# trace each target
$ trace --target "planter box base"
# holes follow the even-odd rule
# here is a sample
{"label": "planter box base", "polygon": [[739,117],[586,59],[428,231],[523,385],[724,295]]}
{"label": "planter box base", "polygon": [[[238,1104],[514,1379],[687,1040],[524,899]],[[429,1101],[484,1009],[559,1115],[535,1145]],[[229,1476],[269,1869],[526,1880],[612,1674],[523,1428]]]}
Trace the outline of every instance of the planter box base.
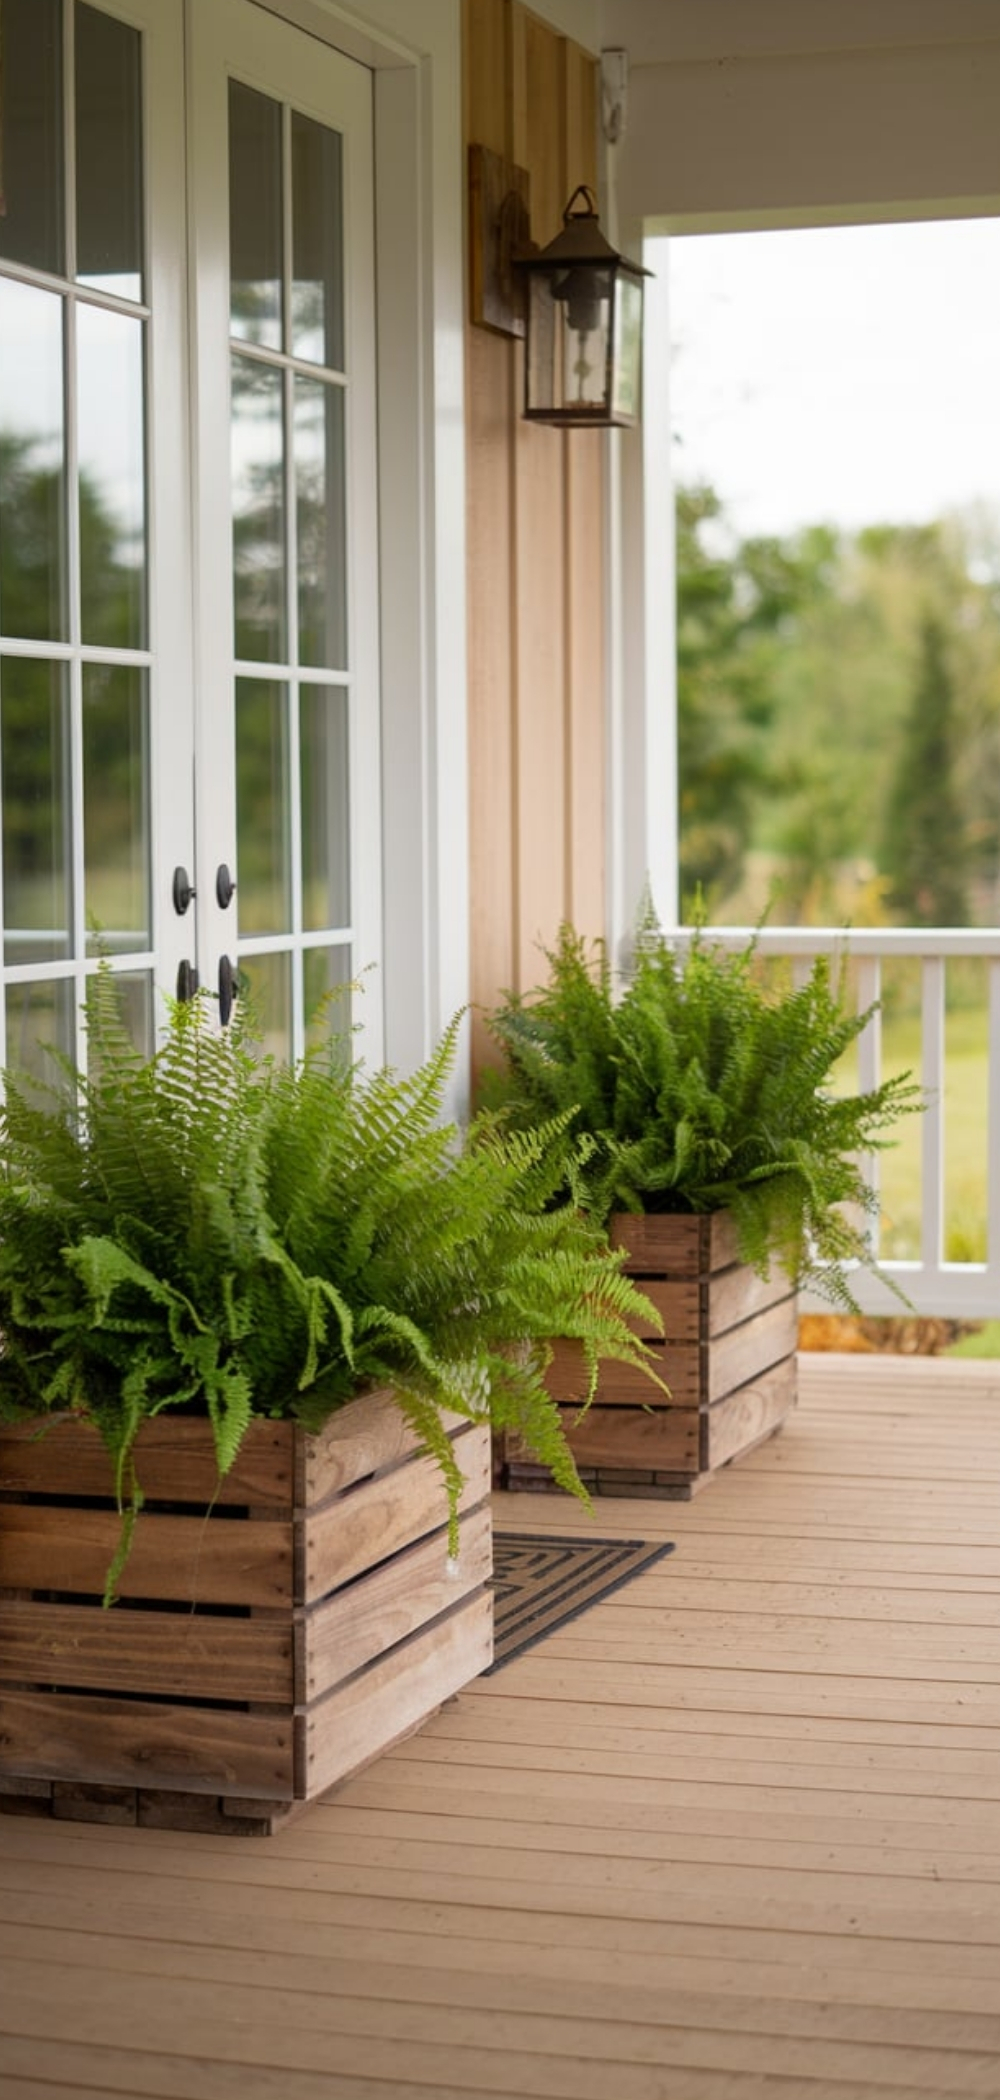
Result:
{"label": "planter box base", "polygon": [[[17,1816],[222,1835],[269,1837],[299,1818],[306,1809],[334,1796],[355,1773],[347,1773],[316,1800],[273,1803],[254,1797],[208,1795],[176,1789],[131,1788],[80,1782],[0,1779],[0,1815]],[[373,1754],[378,1756],[416,1733],[440,1709],[434,1708]],[[372,1759],[366,1757],[356,1769],[361,1771]]]}
{"label": "planter box base", "polygon": [[390,1395],[375,1392],[350,1403],[314,1438],[289,1423],[254,1422],[230,1473],[218,1484],[208,1425],[165,1415],[143,1427],[135,1458],[145,1500],[115,1607],[103,1611],[99,1598],[119,1530],[108,1458],[90,1425],[67,1418],[45,1427],[0,1427],[0,1810],[188,1829],[264,1833],[356,1772],[416,1727],[488,1664],[492,1656],[489,1429],[455,1421],[450,1432],[466,1485],[461,1497],[458,1558],[449,1563],[443,1487],[435,1460],[424,1454]]}
{"label": "planter box base", "polygon": [[[670,1395],[664,1394],[635,1368],[610,1363],[603,1365],[594,1401],[582,1421],[576,1419],[583,1393],[581,1352],[573,1344],[557,1344],[548,1380],[582,1479],[592,1495],[687,1500],[722,1467],[743,1456],[778,1429],[797,1399],[797,1296],[782,1272],[763,1278],[738,1260],[734,1227],[726,1213],[709,1216],[622,1216],[613,1220],[612,1241],[628,1250],[626,1269],[662,1315],[665,1339],[657,1339],[652,1328],[642,1329]],[[552,1483],[515,1440],[506,1440],[504,1483],[511,1490],[545,1491]]]}

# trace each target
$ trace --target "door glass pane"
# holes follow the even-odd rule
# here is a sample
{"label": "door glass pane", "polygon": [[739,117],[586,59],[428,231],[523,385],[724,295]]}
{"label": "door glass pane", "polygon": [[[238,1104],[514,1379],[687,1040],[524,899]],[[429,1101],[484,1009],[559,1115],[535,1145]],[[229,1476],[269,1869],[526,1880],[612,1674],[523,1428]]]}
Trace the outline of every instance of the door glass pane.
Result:
{"label": "door glass pane", "polygon": [[2,184],[5,208],[0,220],[0,254],[9,259],[58,274],[64,270],[64,200],[62,96],[62,0],[4,0],[1,7],[2,63],[0,70],[0,138],[2,142]]}
{"label": "door glass pane", "polygon": [[302,924],[306,930],[349,926],[351,918],[348,730],[348,695],[344,689],[305,685],[300,689],[300,749],[302,853]]}
{"label": "door glass pane", "polygon": [[306,949],[303,957],[304,979],[304,1007],[307,1041],[311,1046],[322,1044],[332,1035],[342,1035],[346,1038],[344,1047],[347,1061],[352,1060],[353,1048],[349,1032],[352,1025],[352,1002],[348,988],[351,982],[351,950],[349,945],[338,945],[327,948]]}
{"label": "door glass pane", "polygon": [[141,122],[141,40],[139,31],[87,5],[77,5],[75,35],[77,249],[79,281],[137,301],[142,295],[142,240],[143,206]]}
{"label": "door glass pane", "polygon": [[85,894],[88,953],[118,953],[150,945],[148,842],[148,761],[146,672],[133,666],[83,665],[83,759]]}
{"label": "door glass pane", "polygon": [[63,365],[63,302],[58,295],[0,278],[0,630],[8,636],[44,641],[66,638],[64,522],[65,456]]}
{"label": "door glass pane", "polygon": [[5,960],[8,964],[68,958],[72,954],[69,779],[70,773],[66,666],[37,659],[9,658],[4,660],[0,693],[0,764],[2,768],[2,800]]}
{"label": "door glass pane", "polygon": [[283,480],[283,379],[281,371],[236,354],[232,363],[232,468],[235,626],[238,659],[272,662],[286,660],[284,487]]}
{"label": "door glass pane", "polygon": [[287,1062],[291,1056],[291,957],[285,953],[242,957],[240,963],[240,973],[254,1021],[260,1033],[260,1052]]}
{"label": "door glass pane", "polygon": [[280,103],[231,79],[229,91],[229,128],[231,335],[274,350],[282,348],[282,155]]}
{"label": "door glass pane", "polygon": [[143,368],[143,322],[81,302],[77,307],[81,619],[83,641],[93,645],[142,648],[146,639],[146,548]]}
{"label": "door glass pane", "polygon": [[240,679],[236,689],[237,832],[240,928],[243,935],[279,932],[291,929],[289,826],[288,694],[282,683]]}
{"label": "door glass pane", "polygon": [[344,399],[340,386],[295,376],[295,468],[298,574],[299,661],[306,666],[345,670],[347,662]]}
{"label": "door glass pane", "polygon": [[75,1054],[75,981],[66,979],[54,982],[19,983],[8,985],[6,993],[6,1066],[49,1086],[58,1076],[53,1060],[45,1052],[52,1047],[68,1058]]}
{"label": "door glass pane", "polygon": [[291,347],[295,356],[341,370],[343,363],[342,142],[339,133],[294,111],[291,118],[293,229]]}
{"label": "door glass pane", "polygon": [[150,972],[130,971],[115,975],[115,984],[120,996],[122,1018],[135,1047],[143,1057],[151,1057],[155,1048],[154,1031],[154,996],[152,976]]}

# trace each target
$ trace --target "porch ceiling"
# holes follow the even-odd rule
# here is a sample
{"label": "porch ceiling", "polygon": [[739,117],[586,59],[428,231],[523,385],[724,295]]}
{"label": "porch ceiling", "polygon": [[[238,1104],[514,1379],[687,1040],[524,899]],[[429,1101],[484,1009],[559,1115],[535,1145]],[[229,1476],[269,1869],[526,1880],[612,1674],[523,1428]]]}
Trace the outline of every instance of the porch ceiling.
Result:
{"label": "porch ceiling", "polygon": [[1000,201],[1000,171],[995,116],[1000,87],[1000,16],[992,0],[813,0],[808,8],[785,0],[603,0],[601,43],[628,49],[631,67],[627,128],[614,173],[623,220],[648,221],[661,231],[995,211]]}

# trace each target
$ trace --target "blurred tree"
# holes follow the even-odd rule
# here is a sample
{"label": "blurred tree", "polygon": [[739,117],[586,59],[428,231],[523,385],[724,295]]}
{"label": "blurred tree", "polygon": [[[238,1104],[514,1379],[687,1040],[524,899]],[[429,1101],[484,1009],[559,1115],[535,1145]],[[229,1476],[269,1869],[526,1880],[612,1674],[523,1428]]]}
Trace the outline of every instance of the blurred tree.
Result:
{"label": "blurred tree", "polygon": [[962,926],[968,922],[968,886],[969,850],[966,825],[956,774],[959,734],[955,686],[949,661],[948,632],[939,616],[927,613],[921,621],[912,699],[885,813],[882,862],[890,883],[890,901],[899,917],[911,924],[927,926]]}

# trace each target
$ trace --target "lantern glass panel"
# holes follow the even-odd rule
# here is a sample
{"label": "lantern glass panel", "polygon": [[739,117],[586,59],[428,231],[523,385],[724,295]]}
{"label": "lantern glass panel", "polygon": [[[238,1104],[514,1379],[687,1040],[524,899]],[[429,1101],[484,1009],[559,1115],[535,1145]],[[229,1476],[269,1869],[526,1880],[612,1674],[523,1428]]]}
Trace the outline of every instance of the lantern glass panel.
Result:
{"label": "lantern glass panel", "polygon": [[635,423],[640,413],[642,317],[643,296],[641,280],[623,271],[618,280],[614,315],[611,413],[615,421]]}
{"label": "lantern glass panel", "polygon": [[[562,407],[569,411],[603,413],[606,408],[611,303],[605,274],[602,279],[603,294],[577,301],[556,299],[557,327],[561,332]],[[582,323],[579,327],[572,325],[576,319]]]}

